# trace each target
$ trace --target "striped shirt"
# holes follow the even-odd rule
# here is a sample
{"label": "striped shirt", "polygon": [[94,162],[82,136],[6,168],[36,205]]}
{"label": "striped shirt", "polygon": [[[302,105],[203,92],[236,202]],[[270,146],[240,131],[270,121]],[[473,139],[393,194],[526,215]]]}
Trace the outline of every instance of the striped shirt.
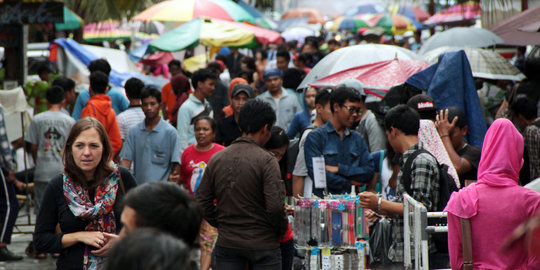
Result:
{"label": "striped shirt", "polygon": [[131,105],[128,109],[121,113],[117,116],[117,122],[119,127],[122,140],[125,140],[127,137],[129,129],[133,126],[145,120],[145,116],[140,106],[135,106],[131,107]]}

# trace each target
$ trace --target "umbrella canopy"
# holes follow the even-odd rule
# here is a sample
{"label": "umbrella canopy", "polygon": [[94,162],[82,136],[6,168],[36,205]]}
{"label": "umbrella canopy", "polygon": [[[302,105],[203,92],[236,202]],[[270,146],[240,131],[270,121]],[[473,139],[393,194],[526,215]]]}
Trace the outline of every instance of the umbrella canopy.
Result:
{"label": "umbrella canopy", "polygon": [[351,68],[376,62],[395,59],[402,60],[411,60],[424,61],[421,57],[409,50],[401,47],[391,45],[375,44],[362,44],[360,45],[351,46],[339,49],[326,56],[314,66],[312,70],[308,73],[298,88],[299,89],[307,87],[309,83],[312,83],[319,79],[334,73]]}
{"label": "umbrella canopy", "polygon": [[456,5],[443,10],[435,14],[423,23],[430,25],[452,25],[467,24],[471,25],[474,24],[474,21],[479,18],[482,12],[481,11],[480,3],[474,2],[468,2]]}
{"label": "umbrella canopy", "polygon": [[325,22],[324,16],[316,9],[308,8],[297,8],[295,9],[291,9],[284,13],[281,17],[281,19],[300,18],[307,17],[308,19],[308,23],[311,24],[324,24]]}
{"label": "umbrella canopy", "polygon": [[409,60],[386,60],[352,68],[335,73],[320,79],[313,83],[308,84],[315,87],[332,87],[347,79],[354,78],[360,81],[363,85],[366,92],[382,99],[391,87],[405,82],[413,74],[426,68],[429,64],[423,61]]}
{"label": "umbrella canopy", "polygon": [[355,32],[360,28],[369,28],[373,26],[369,25],[368,24],[368,23],[358,18],[349,16],[341,16],[334,21],[332,25],[329,29],[330,31],[345,30],[351,30],[351,32]]}
{"label": "umbrella canopy", "polygon": [[98,42],[118,40],[129,40],[131,37],[131,33],[130,29],[126,27],[121,25],[120,22],[112,20],[104,21],[87,25],[83,29],[83,39],[88,42]]}
{"label": "umbrella canopy", "polygon": [[430,63],[430,64],[437,63],[440,55],[446,52],[460,50],[464,50],[470,64],[472,72],[474,77],[496,80],[509,80],[520,81],[526,77],[513,65],[495,51],[478,48],[467,47],[463,48],[451,47],[446,46],[444,47],[440,47],[423,55],[424,59]]}
{"label": "umbrella canopy", "polygon": [[247,21],[251,23],[255,23],[255,19],[248,12],[233,1],[225,0],[169,0],[161,2],[150,7],[140,13],[133,18],[133,20],[149,21],[153,20],[175,22],[188,22],[195,18],[200,18],[198,17],[217,19],[232,21]]}
{"label": "umbrella canopy", "polygon": [[489,30],[501,37],[504,41],[504,44],[517,46],[536,45],[540,44],[540,32],[536,31],[530,31],[531,26],[540,21],[540,6],[536,6],[500,22],[493,26],[489,27]]}
{"label": "umbrella canopy", "polygon": [[390,34],[401,35],[408,31],[415,31],[416,29],[411,19],[408,18],[399,14],[391,15],[387,13],[380,13],[378,14],[365,14],[357,15],[356,18],[364,22],[372,28],[375,27],[384,29],[385,34]]}
{"label": "umbrella canopy", "polygon": [[231,47],[253,47],[260,43],[281,43],[281,37],[279,33],[266,29],[246,24],[234,22],[218,20],[200,19],[195,19],[192,21],[182,25],[162,35],[158,38],[150,42],[149,45],[153,51],[177,51],[193,47],[199,44],[211,47],[220,47],[224,46]]}
{"label": "umbrella canopy", "polygon": [[152,40],[158,38],[165,30],[164,24],[158,21],[152,21],[148,22],[140,21],[129,21],[125,26],[125,28],[131,29],[135,31],[135,38],[139,40]]}
{"label": "umbrella canopy", "polygon": [[359,5],[344,12],[343,16],[353,16],[361,14],[371,14],[384,12],[386,10],[386,6],[384,4],[376,3],[367,3],[369,4],[365,4]]}
{"label": "umbrella canopy", "polygon": [[83,19],[66,7],[64,6],[63,14],[63,18],[64,22],[62,23],[55,23],[55,28],[60,31],[65,30],[72,30],[81,28],[81,27],[84,23]]}
{"label": "umbrella canopy", "polygon": [[422,22],[426,20],[430,17],[429,13],[423,9],[419,7],[413,6],[404,6],[394,5],[387,8],[390,12],[390,14],[397,14],[402,15],[410,19]]}
{"label": "umbrella canopy", "polygon": [[297,25],[299,26],[294,26],[287,29],[283,32],[282,31],[281,35],[287,42],[289,41],[296,40],[300,42],[304,42],[305,38],[309,36],[317,36],[317,30],[314,29],[308,25]]}
{"label": "umbrella canopy", "polygon": [[273,21],[269,19],[264,16],[257,10],[249,4],[243,1],[243,0],[239,0],[235,2],[245,10],[254,18],[255,18],[256,24],[256,25],[269,29],[273,29],[275,30],[277,28],[277,24]]}
{"label": "umbrella canopy", "polygon": [[445,31],[437,33],[428,39],[420,49],[418,53],[422,55],[431,50],[444,46],[467,47],[486,47],[505,42],[503,40],[492,32],[486,29],[470,27],[456,27]]}

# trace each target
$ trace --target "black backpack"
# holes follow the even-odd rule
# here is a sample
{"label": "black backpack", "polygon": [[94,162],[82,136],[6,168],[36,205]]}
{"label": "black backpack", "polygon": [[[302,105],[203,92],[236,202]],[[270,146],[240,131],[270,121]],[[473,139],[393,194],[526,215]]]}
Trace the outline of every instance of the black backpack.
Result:
{"label": "black backpack", "polygon": [[[443,211],[446,206],[452,192],[459,191],[452,176],[448,174],[448,166],[437,162],[439,173],[439,201],[436,207],[435,211]],[[412,163],[416,157],[422,153],[426,153],[433,156],[431,153],[424,149],[419,149],[410,155],[402,168],[402,182],[406,192],[412,196],[411,183],[411,175]],[[432,235],[432,238],[439,253],[448,253],[448,239],[446,233],[437,233]],[[447,222],[445,218],[429,218],[427,224],[432,226],[446,224]]]}

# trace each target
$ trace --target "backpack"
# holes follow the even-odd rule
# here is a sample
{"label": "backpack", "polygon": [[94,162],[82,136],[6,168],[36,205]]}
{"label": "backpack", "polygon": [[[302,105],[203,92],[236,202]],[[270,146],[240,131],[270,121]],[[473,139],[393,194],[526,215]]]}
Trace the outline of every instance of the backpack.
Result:
{"label": "backpack", "polygon": [[[437,160],[437,165],[439,172],[439,201],[436,207],[435,211],[443,211],[450,197],[451,193],[458,190],[453,178],[448,173],[448,166],[444,164],[440,164]],[[406,192],[412,196],[411,183],[411,175],[412,163],[416,157],[422,153],[426,153],[433,156],[431,153],[424,149],[419,149],[409,156],[409,157],[402,168],[402,182]],[[439,253],[448,253],[448,240],[447,233],[437,233],[432,235],[432,238]],[[428,221],[428,225],[435,226],[442,224],[446,224],[447,222],[446,218],[430,218]]]}
{"label": "backpack", "polygon": [[[452,176],[448,172],[448,166],[445,164],[441,164],[437,162],[437,166],[439,170],[439,201],[436,207],[435,211],[443,211],[447,203],[450,198],[451,193],[458,190],[458,189]],[[424,149],[419,149],[410,155],[402,168],[402,182],[406,192],[412,196],[411,183],[411,175],[412,163],[416,158],[419,154],[426,153],[433,156],[430,152]]]}
{"label": "backpack", "polygon": [[305,129],[301,132],[300,137],[290,140],[287,152],[287,178],[285,182],[288,194],[292,194],[292,173],[293,173],[297,158],[299,151],[299,147],[300,141],[302,137],[307,130],[311,130],[315,128],[317,128],[311,125]]}

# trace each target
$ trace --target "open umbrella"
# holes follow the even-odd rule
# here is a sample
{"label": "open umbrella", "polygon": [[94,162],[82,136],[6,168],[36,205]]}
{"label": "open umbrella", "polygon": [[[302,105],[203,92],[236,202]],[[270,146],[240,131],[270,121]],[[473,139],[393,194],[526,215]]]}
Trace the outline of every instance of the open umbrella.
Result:
{"label": "open umbrella", "polygon": [[480,17],[482,12],[479,2],[468,2],[460,4],[448,8],[436,13],[424,22],[425,24],[432,25],[473,25],[475,20]]}
{"label": "open umbrella", "polygon": [[84,23],[83,19],[66,7],[64,5],[63,16],[64,22],[62,23],[55,23],[55,29],[59,31],[79,29]]}
{"label": "open umbrella", "polygon": [[503,40],[492,32],[486,29],[471,27],[455,27],[445,31],[437,33],[428,39],[419,50],[419,54],[422,55],[431,50],[444,46],[467,47],[486,47],[505,42]]}
{"label": "open umbrella", "polygon": [[355,67],[335,73],[308,84],[315,87],[332,87],[347,79],[354,78],[361,81],[367,93],[382,98],[388,91],[391,87],[405,82],[413,74],[426,68],[429,64],[423,61],[409,60],[386,60]]}
{"label": "open umbrella", "polygon": [[489,30],[496,34],[504,40],[504,44],[517,46],[536,45],[540,44],[540,31],[530,31],[530,27],[539,22],[540,20],[540,6],[536,6],[500,22],[493,26],[489,27]]}
{"label": "open umbrella", "polygon": [[264,16],[257,10],[249,4],[245,2],[242,0],[237,0],[236,3],[250,14],[255,20],[256,25],[269,29],[273,29],[274,31],[277,27],[277,24],[273,21],[269,19]]}
{"label": "open umbrella", "polygon": [[367,24],[365,21],[360,19],[353,16],[342,16],[337,18],[329,29],[330,31],[345,30],[351,30],[351,32],[355,32],[360,28],[368,28],[373,26]]}
{"label": "open umbrella", "polygon": [[129,40],[131,37],[131,33],[130,29],[126,27],[121,25],[120,22],[112,20],[104,21],[87,25],[83,28],[83,39],[88,42],[98,42],[118,40]]}
{"label": "open umbrella", "polygon": [[413,6],[405,6],[393,5],[388,8],[391,14],[399,14],[409,18],[417,21],[422,22],[428,19],[431,16],[425,10],[419,7]]}
{"label": "open umbrella", "polygon": [[132,20],[152,21],[150,20],[177,22],[188,22],[195,18],[208,18],[232,21],[247,21],[251,23],[255,23],[255,19],[244,9],[234,2],[229,0],[170,0],[161,2],[150,7],[135,16]]}
{"label": "open umbrella", "polygon": [[377,14],[360,14],[355,17],[363,21],[372,28],[375,27],[384,29],[386,34],[390,35],[393,34],[397,35],[401,35],[408,31],[415,31],[416,29],[411,19],[404,16],[398,14],[392,15],[388,13],[381,13]]}
{"label": "open umbrella", "polygon": [[384,12],[386,10],[386,6],[384,4],[376,3],[368,3],[366,4],[362,4],[352,8],[344,12],[343,16],[353,16],[361,14],[371,14]]}
{"label": "open umbrella", "polygon": [[308,25],[298,25],[289,28],[282,32],[281,35],[287,42],[289,41],[296,40],[302,42],[304,42],[305,38],[309,36],[317,36],[317,30],[312,27]]}
{"label": "open umbrella", "polygon": [[306,76],[298,88],[299,89],[307,87],[309,83],[312,83],[319,79],[334,73],[351,68],[380,61],[396,59],[401,60],[413,60],[424,61],[421,57],[409,50],[404,48],[392,45],[374,44],[360,44],[339,49],[329,54],[316,64],[310,72]]}
{"label": "open umbrella", "polygon": [[231,47],[253,47],[260,43],[277,43],[281,42],[281,37],[279,33],[263,28],[242,23],[218,20],[202,19],[195,19],[192,21],[182,25],[162,35],[148,44],[153,51],[177,51],[193,47],[199,44],[211,47],[220,47],[224,46]]}
{"label": "open umbrella", "polygon": [[472,72],[474,77],[496,80],[509,80],[520,81],[526,77],[513,65],[510,62],[495,51],[478,48],[465,47],[465,48],[452,47],[444,46],[430,51],[423,55],[424,59],[430,63],[430,64],[437,63],[440,55],[446,52],[460,50],[464,50],[470,64]]}
{"label": "open umbrella", "polygon": [[298,18],[308,17],[308,23],[311,24],[324,24],[325,22],[324,16],[316,9],[310,8],[298,8],[294,9],[291,9],[284,13],[281,17],[281,19]]}

